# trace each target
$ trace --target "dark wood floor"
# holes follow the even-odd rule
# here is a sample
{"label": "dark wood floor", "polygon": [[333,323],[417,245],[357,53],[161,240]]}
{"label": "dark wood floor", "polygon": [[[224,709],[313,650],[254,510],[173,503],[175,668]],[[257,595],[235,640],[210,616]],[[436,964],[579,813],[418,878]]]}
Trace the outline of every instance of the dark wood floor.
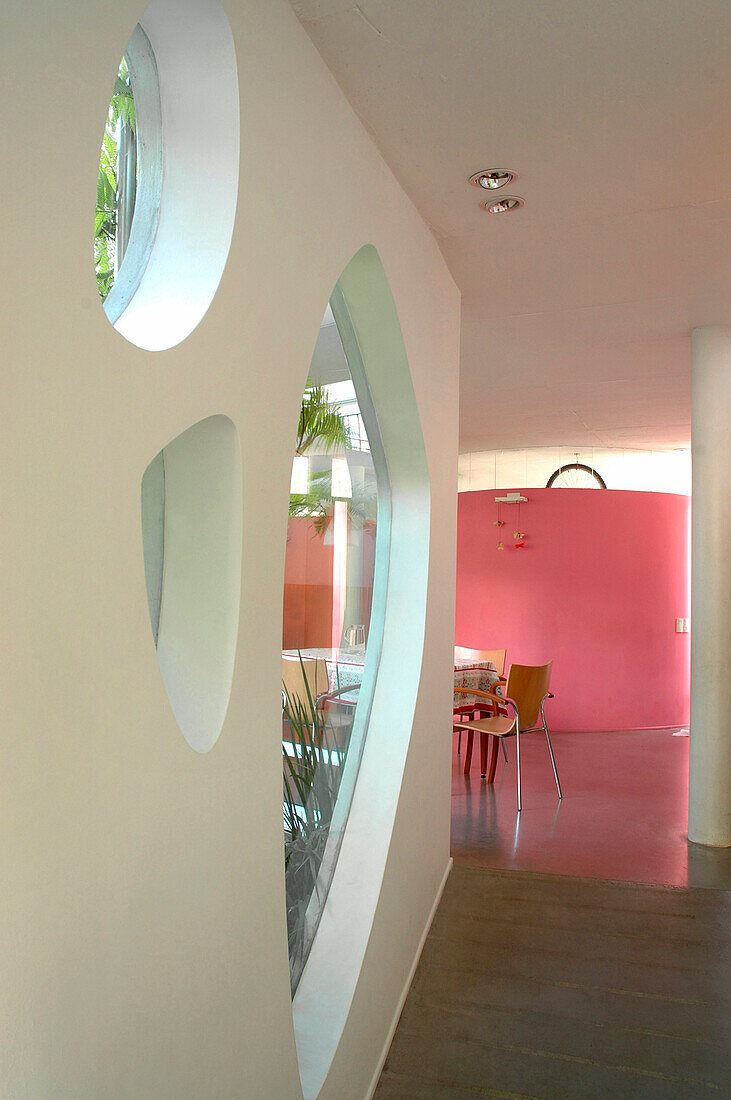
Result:
{"label": "dark wood floor", "polygon": [[375,1095],[376,1100],[464,1100],[481,1096],[528,1100],[584,1100],[640,1097],[661,1100],[731,1096],[729,1053],[729,895],[720,889],[663,887],[456,865],[449,879]]}

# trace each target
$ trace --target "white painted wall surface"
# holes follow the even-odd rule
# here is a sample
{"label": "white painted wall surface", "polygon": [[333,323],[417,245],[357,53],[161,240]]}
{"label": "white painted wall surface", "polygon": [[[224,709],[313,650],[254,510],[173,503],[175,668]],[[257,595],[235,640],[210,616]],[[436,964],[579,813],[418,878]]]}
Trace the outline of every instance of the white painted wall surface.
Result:
{"label": "white painted wall surface", "polygon": [[[355,117],[284,0],[231,0],[226,6],[237,48],[242,131],[239,200],[231,250],[217,295],[198,328],[178,347],[155,354],[130,345],[110,325],[98,300],[92,264],[93,209],[99,142],[117,63],[144,4],[15,0],[6,7],[0,54],[7,103],[2,131],[3,239],[0,267],[3,300],[1,602],[4,753],[0,782],[3,975],[0,1094],[9,1097],[196,1097],[216,1095],[284,1100],[301,1096],[290,1003],[283,887],[279,697],[282,595],[288,491],[297,412],[318,327],[331,289],[353,255],[368,242],[377,247],[392,290],[409,359],[431,478],[430,552],[425,642],[413,731],[376,916],[345,1028],[321,1095],[327,1100],[365,1097],[448,860],[449,818],[449,731],[454,559],[459,299],[436,245]],[[219,740],[207,754],[195,753],[180,734],[162,684],[149,623],[140,534],[140,481],[151,457],[186,428],[213,414],[229,416],[238,431],[242,452],[244,533],[239,636],[230,704]],[[65,123],[61,135],[49,105],[55,86],[64,88]],[[55,216],[38,215],[50,188]]]}

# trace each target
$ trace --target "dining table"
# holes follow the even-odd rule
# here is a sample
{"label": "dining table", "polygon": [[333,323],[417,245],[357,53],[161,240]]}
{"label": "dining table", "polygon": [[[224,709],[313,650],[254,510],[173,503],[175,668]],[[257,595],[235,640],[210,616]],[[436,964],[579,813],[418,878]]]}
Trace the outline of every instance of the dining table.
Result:
{"label": "dining table", "polygon": [[[290,649],[283,652],[286,657],[297,658],[299,654],[304,659],[320,659],[326,662],[330,683],[330,690],[334,691],[344,687],[360,685],[362,681],[365,662],[365,646],[358,647]],[[476,661],[469,659],[454,659],[454,688],[471,689],[478,691],[488,691],[499,679],[494,663],[487,661]],[[454,695],[454,706],[463,706],[478,705],[480,700],[478,696],[465,695],[461,692]]]}
{"label": "dining table", "polygon": [[[500,679],[493,662],[487,661],[480,662],[467,659],[455,660],[454,686],[477,691],[490,691]],[[454,708],[461,708],[463,719],[484,710],[485,700],[476,695],[466,694],[462,691],[454,694]],[[473,730],[467,730],[467,743],[464,761],[464,775],[470,775],[473,745]],[[487,768],[487,735],[481,733],[481,774],[485,776]],[[497,759],[497,739],[495,739],[490,766],[490,783],[494,776]],[[462,729],[459,733],[458,753],[461,740]]]}
{"label": "dining table", "polygon": [[[462,689],[472,689],[476,691],[489,691],[500,678],[493,662],[489,661],[476,661],[469,659],[454,659],[454,687]],[[480,702],[479,696],[466,694],[461,691],[454,695],[454,707],[468,707],[473,704],[477,706]]]}
{"label": "dining table", "polygon": [[360,686],[362,681],[365,662],[365,645],[356,647],[326,648],[291,649],[283,650],[283,656],[296,659],[300,656],[305,660],[322,660],[326,662],[331,691],[350,686]]}
{"label": "dining table", "polygon": [[[352,686],[352,693],[342,693],[341,700],[350,705],[358,703],[358,689],[362,682],[365,663],[365,645],[353,647],[344,646],[338,649],[323,647],[283,650],[284,656],[296,659],[324,660],[327,667],[330,691],[335,692]],[[484,709],[484,700],[478,695],[465,694],[465,689],[480,692],[488,691],[501,679],[493,662],[454,657],[454,688],[462,689],[453,695],[453,708],[461,707],[464,717]],[[464,766],[465,775],[470,773],[473,743],[473,732],[468,730]],[[487,737],[481,734],[481,769],[484,775],[487,755]],[[494,773],[495,745],[490,773]]]}

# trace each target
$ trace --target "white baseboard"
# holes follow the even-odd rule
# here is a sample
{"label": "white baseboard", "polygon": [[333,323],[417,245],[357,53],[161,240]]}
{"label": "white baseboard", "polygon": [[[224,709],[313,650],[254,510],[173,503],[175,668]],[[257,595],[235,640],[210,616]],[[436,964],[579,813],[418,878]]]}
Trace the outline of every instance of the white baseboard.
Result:
{"label": "white baseboard", "polygon": [[415,956],[403,989],[377,1065],[366,1096],[366,1100],[371,1100],[375,1092],[407,997],[418,965],[423,948],[441,899],[445,886],[453,865],[453,860],[450,856],[448,861],[438,890],[429,914],[416,951]]}

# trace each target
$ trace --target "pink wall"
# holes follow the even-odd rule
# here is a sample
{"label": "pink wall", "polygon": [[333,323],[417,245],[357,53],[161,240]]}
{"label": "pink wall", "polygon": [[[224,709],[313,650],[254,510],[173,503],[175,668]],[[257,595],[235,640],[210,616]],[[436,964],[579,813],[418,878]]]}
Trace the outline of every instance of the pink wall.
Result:
{"label": "pink wall", "polygon": [[496,495],[505,495],[506,490],[463,493],[459,495],[458,530],[456,644],[477,648],[507,647],[507,662],[538,664],[554,659],[552,689],[557,697],[546,706],[550,728],[569,730],[605,730],[688,725],[689,716],[690,634],[675,634],[675,617],[689,616],[689,497],[667,494],[605,490],[531,489],[522,491],[529,502],[521,506],[521,529],[526,532],[526,548],[514,550],[512,535],[517,517],[516,505],[502,505],[504,552],[496,549],[498,539]]}

